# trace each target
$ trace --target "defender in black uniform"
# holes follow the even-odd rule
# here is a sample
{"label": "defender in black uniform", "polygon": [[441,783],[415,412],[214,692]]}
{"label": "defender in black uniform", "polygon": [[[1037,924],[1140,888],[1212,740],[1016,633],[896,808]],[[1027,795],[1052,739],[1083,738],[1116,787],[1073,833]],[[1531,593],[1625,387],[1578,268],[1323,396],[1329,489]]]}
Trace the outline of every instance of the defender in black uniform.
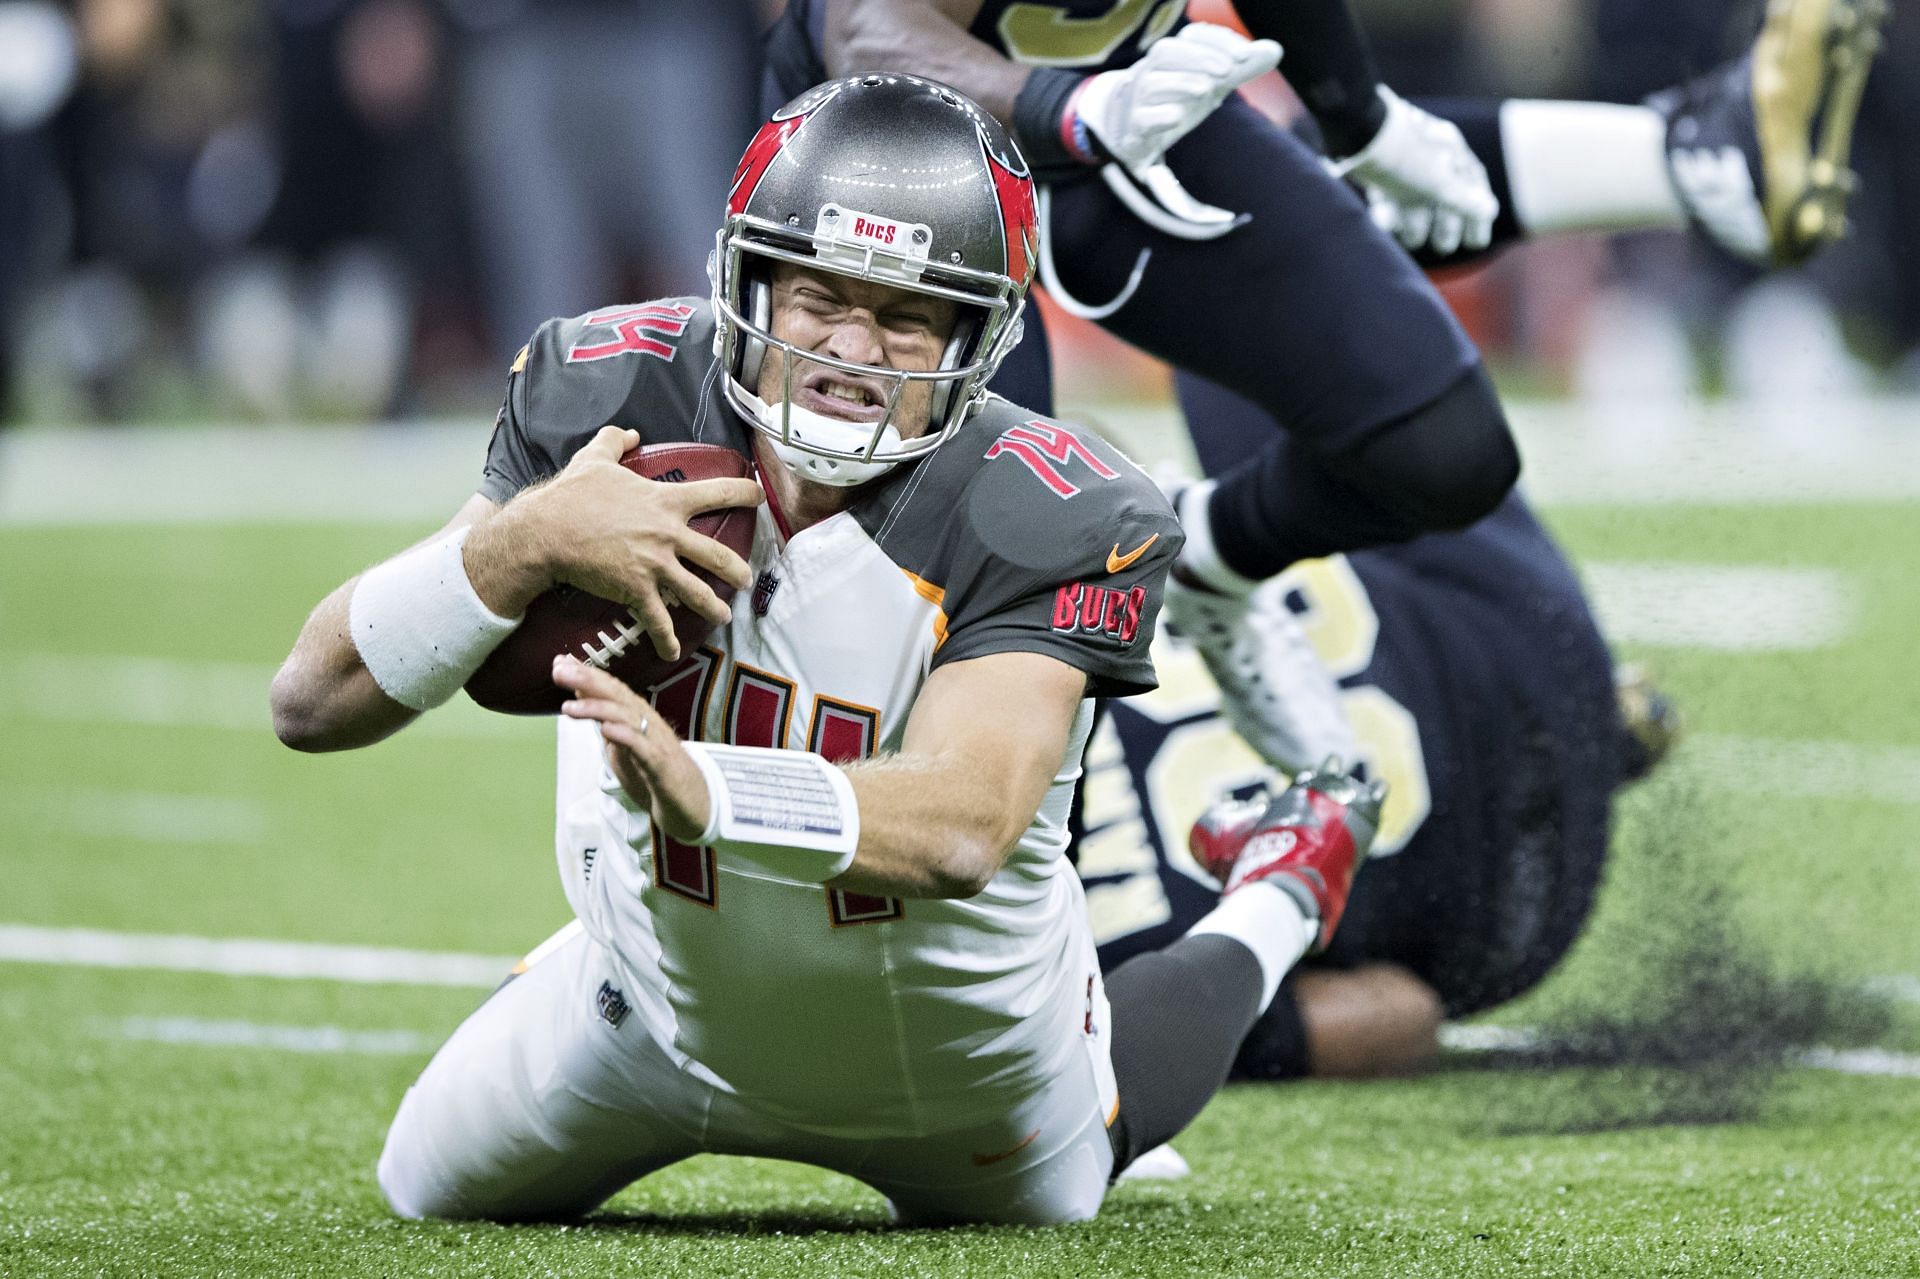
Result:
{"label": "defender in black uniform", "polygon": [[[1539,981],[1571,946],[1588,914],[1605,857],[1612,792],[1649,766],[1648,750],[1619,720],[1612,659],[1568,563],[1517,494],[1468,530],[1296,565],[1273,584],[1342,686],[1344,706],[1361,742],[1363,771],[1391,784],[1375,852],[1356,877],[1347,915],[1330,949],[1296,969],[1244,1045],[1234,1068],[1239,1077],[1271,1078],[1408,1069],[1432,1051],[1438,1016],[1458,1017],[1509,1000]],[[1185,851],[1190,824],[1224,789],[1254,783],[1266,766],[1223,722],[1212,683],[1179,641],[1163,641],[1158,651],[1162,690],[1116,703],[1090,749],[1081,862],[1104,964],[1118,963],[1175,935],[1210,901],[1213,885]],[[1204,466],[1230,465],[1266,427],[1219,389],[1184,379],[1180,389]],[[1346,1001],[1328,974],[1342,975],[1356,996]]]}
{"label": "defender in black uniform", "polygon": [[[1751,54],[1645,108],[1466,101],[1412,106],[1385,89],[1346,0],[1237,0],[1251,34],[1285,44],[1287,77],[1309,109],[1318,147],[1375,200],[1374,219],[1352,189],[1329,176],[1319,151],[1267,120],[1230,92],[1278,51],[1216,27],[1187,23],[1180,0],[792,0],[768,36],[768,106],[831,74],[892,68],[929,74],[967,91],[1016,132],[1042,183],[1049,289],[1131,343],[1242,395],[1287,429],[1181,509],[1190,533],[1205,520],[1181,567],[1198,582],[1231,592],[1304,558],[1466,525],[1498,504],[1518,466],[1501,413],[1469,344],[1409,259],[1374,225],[1377,218],[1430,263],[1541,230],[1692,223],[1718,245],[1758,261],[1795,262],[1842,232],[1853,109],[1879,37],[1880,0],[1787,0],[1773,6]],[[1021,404],[1050,402],[1044,348],[1032,339],[1004,367],[997,387]],[[1539,174],[1542,132],[1564,137]],[[1512,133],[1534,140],[1508,155]],[[1584,224],[1567,206],[1591,206]]]}
{"label": "defender in black uniform", "polygon": [[[1498,506],[1517,473],[1518,456],[1476,355],[1415,264],[1381,229],[1384,225],[1428,262],[1539,230],[1692,223],[1719,245],[1759,260],[1794,261],[1840,232],[1853,105],[1877,40],[1878,0],[1781,0],[1748,56],[1650,106],[1473,102],[1414,107],[1383,88],[1345,0],[1240,0],[1236,7],[1254,34],[1286,42],[1287,75],[1312,113],[1307,128],[1373,205],[1330,174],[1320,152],[1259,114],[1231,91],[1278,56],[1273,43],[1186,20],[1178,0],[793,0],[768,37],[771,94],[781,98],[828,73],[900,67],[957,83],[1018,133],[1041,178],[1042,276],[1057,299],[1152,353],[1233,393],[1249,417],[1284,429],[1241,442],[1233,463],[1175,497],[1188,542],[1173,570],[1167,613],[1197,643],[1239,732],[1270,759],[1287,756],[1286,727],[1273,711],[1285,672],[1261,650],[1260,635],[1279,629],[1254,585],[1302,559],[1466,527]],[[1024,404],[1050,403],[1050,379],[1037,333],[1010,355],[995,386]]]}
{"label": "defender in black uniform", "polygon": [[[1219,95],[1195,106],[1196,123],[1165,155],[1175,185],[1212,212],[1181,206],[1183,217],[1120,191],[1096,174],[1099,140],[1073,124],[1072,101],[1094,73],[1136,65],[1156,44],[1185,34],[1184,5],[1163,0],[1105,0],[1099,3],[927,3],[922,0],[795,0],[769,37],[769,67],[781,99],[829,73],[897,67],[954,82],[1014,129],[1046,189],[1042,211],[1057,291],[1100,304],[1099,323],[1147,351],[1234,388],[1288,426],[1282,464],[1225,484],[1212,506],[1213,538],[1234,574],[1263,579],[1298,559],[1467,524],[1496,505],[1517,474],[1517,458],[1501,410],[1470,343],[1412,261],[1372,224],[1362,200],[1323,169],[1319,155],[1227,91],[1263,66],[1244,53],[1199,49],[1193,56],[1216,71]],[[1355,87],[1329,89],[1327,129],[1363,145],[1382,110],[1369,65],[1355,65],[1332,77]],[[1043,349],[1031,338],[1002,371],[999,387],[1022,403],[1047,400]],[[1306,45],[1283,28],[1316,5],[1261,5],[1297,61]],[[1304,324],[1313,339],[1293,340]]]}

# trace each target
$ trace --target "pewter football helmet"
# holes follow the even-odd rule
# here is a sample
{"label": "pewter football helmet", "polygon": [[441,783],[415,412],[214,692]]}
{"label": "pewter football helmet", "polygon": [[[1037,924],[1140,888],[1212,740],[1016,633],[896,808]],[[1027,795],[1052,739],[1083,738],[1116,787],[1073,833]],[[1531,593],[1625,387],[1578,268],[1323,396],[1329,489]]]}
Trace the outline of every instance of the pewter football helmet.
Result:
{"label": "pewter football helmet", "polygon": [[[774,440],[781,458],[804,476],[831,484],[859,483],[897,463],[927,454],[955,432],[984,399],[986,385],[1021,335],[1021,314],[1038,247],[1033,184],[1023,158],[1004,129],[972,100],[937,82],[889,72],[846,78],[819,85],[780,109],[750,144],[734,176],[726,217],[711,264],[717,353],[727,374],[725,393],[743,417]],[[861,364],[799,350],[770,332],[770,271],[782,261],[956,301],[961,315],[937,370],[914,372]],[[888,388],[884,412],[876,423],[832,423],[791,405],[796,361],[804,360],[874,380]],[[927,433],[904,442],[892,427],[903,390],[913,381],[933,384]],[[768,407],[756,395],[762,365],[769,347],[783,351],[786,379],[779,404]]]}

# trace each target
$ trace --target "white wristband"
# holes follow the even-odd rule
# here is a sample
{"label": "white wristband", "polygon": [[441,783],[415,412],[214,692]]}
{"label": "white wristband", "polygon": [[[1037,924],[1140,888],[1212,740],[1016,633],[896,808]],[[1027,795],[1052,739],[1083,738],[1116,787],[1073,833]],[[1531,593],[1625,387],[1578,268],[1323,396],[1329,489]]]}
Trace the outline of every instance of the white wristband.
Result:
{"label": "white wristband", "polygon": [[383,692],[402,705],[421,712],[443,703],[463,686],[491,652],[519,625],[519,619],[504,619],[491,612],[478,596],[465,570],[462,547],[470,529],[463,528],[450,535],[412,549],[367,571],[357,581],[349,602],[350,635],[362,661]]}
{"label": "white wristband", "polygon": [[774,878],[801,883],[822,883],[843,873],[853,862],[859,836],[859,812],[851,782],[843,771],[815,752],[691,743],[685,748],[705,777],[710,797],[709,824],[697,842],[738,859]]}

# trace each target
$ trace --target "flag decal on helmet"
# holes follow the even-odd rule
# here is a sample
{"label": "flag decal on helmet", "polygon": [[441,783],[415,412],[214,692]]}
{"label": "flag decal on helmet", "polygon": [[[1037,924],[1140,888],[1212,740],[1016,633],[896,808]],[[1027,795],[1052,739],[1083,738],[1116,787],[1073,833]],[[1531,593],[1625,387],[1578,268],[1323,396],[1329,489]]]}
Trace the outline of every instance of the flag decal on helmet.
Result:
{"label": "flag decal on helmet", "polygon": [[1004,164],[983,146],[987,153],[988,167],[993,180],[1005,229],[1006,274],[1015,280],[1025,282],[1031,279],[1038,246],[1038,228],[1032,180],[1023,172],[1017,172]]}
{"label": "flag decal on helmet", "polygon": [[791,138],[805,123],[807,116],[803,115],[791,118],[774,120],[763,126],[748,146],[736,170],[730,190],[728,209],[729,214],[736,214],[742,211],[770,165]]}

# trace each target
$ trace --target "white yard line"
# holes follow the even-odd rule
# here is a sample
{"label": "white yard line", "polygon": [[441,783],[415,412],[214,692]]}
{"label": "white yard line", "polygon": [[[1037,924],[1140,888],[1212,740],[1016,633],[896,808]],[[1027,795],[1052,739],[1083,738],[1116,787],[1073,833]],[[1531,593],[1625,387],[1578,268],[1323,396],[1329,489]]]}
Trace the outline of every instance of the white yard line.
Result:
{"label": "white yard line", "polygon": [[[1912,430],[1915,408],[1910,398],[1873,397],[1774,407],[1736,402],[1579,403],[1508,401],[1506,406],[1523,456],[1522,486],[1542,505],[1673,506],[1720,504],[1781,505],[1854,501],[1908,501],[1920,496],[1920,433]],[[1191,471],[1194,465],[1179,412],[1170,405],[1065,406],[1062,415],[1086,421],[1114,437],[1131,456],[1148,466],[1165,461]]]}
{"label": "white yard line", "polygon": [[1502,1052],[1521,1053],[1532,1051],[1541,1047],[1543,1040],[1538,1032],[1527,1028],[1507,1027],[1484,1023],[1446,1023],[1439,1028],[1438,1037],[1441,1047],[1448,1050],[1466,1053]]}
{"label": "white yard line", "polygon": [[[265,692],[272,668],[245,664],[120,656],[81,658],[49,653],[0,654],[0,713],[52,723],[90,723],[269,731]],[[1739,793],[1840,797],[1906,805],[1920,804],[1920,748],[1748,737],[1700,732],[1684,736],[1674,762],[1697,773],[1712,788]],[[494,715],[459,698],[428,715],[408,732],[452,739],[496,740],[547,735],[552,730],[542,720]],[[210,819],[236,831],[252,819],[231,814]]]}
{"label": "white yard line", "polygon": [[1920,495],[1920,433],[1913,432],[1913,402],[1888,397],[1772,407],[1737,402],[1627,405],[1517,404],[1509,407],[1522,447],[1525,487],[1543,505],[1580,504],[1646,506],[1722,504],[1790,505],[1839,501],[1906,501]]}
{"label": "white yard line", "polygon": [[1800,1055],[1799,1064],[1810,1068],[1854,1075],[1911,1078],[1920,1078],[1920,1055],[1898,1053],[1876,1048],[1850,1049],[1814,1048]]}
{"label": "white yard line", "polygon": [[[360,1031],[329,1025],[307,1026],[179,1017],[134,1017],[96,1024],[103,1033],[131,1040],[206,1047],[269,1049],[311,1054],[422,1055],[435,1050],[439,1038],[410,1030]],[[1867,1077],[1920,1078],[1920,1056],[1875,1048],[1839,1049],[1820,1047],[1797,1054],[1796,1064],[1806,1068]],[[1476,1024],[1443,1026],[1440,1036],[1445,1047],[1460,1052],[1526,1052],[1540,1045],[1540,1037],[1530,1030]]]}
{"label": "white yard line", "polygon": [[86,967],[202,972],[241,977],[320,980],[350,983],[489,988],[503,980],[516,962],[516,957],[257,939],[219,939],[196,936],[128,933],[104,930],[0,925],[0,961]]}
{"label": "white yard line", "polygon": [[212,1020],[188,1017],[130,1017],[118,1021],[98,1023],[98,1030],[110,1036],[139,1041],[226,1048],[261,1048],[312,1054],[415,1055],[430,1053],[439,1046],[440,1038],[409,1030],[360,1031],[329,1025],[306,1026],[259,1023],[242,1020]]}
{"label": "white yard line", "polygon": [[[484,412],[469,417],[373,426],[233,426],[91,429],[64,426],[0,432],[0,526],[400,521],[429,524],[447,517],[478,485],[492,415]],[[1774,409],[1742,403],[1615,404],[1509,403],[1509,413],[1521,443],[1527,491],[1542,504],[1671,505],[1900,501],[1920,497],[1920,438],[1911,399],[1867,398]],[[1064,406],[1066,414],[1106,429],[1141,461],[1191,457],[1178,412],[1170,405]]]}
{"label": "white yard line", "polygon": [[[1794,1064],[1807,1068],[1862,1076],[1920,1078],[1920,1055],[1901,1053],[1879,1048],[1843,1049],[1817,1047],[1795,1054]],[[1497,1052],[1527,1054],[1544,1048],[1545,1041],[1538,1031],[1527,1028],[1474,1023],[1443,1025],[1438,1033],[1442,1048],[1468,1054]]]}
{"label": "white yard line", "polygon": [[314,426],[72,429],[27,429],[0,434],[0,525],[35,526],[398,521],[441,522],[478,488],[492,415],[465,422],[413,422],[368,428]]}
{"label": "white yard line", "polygon": [[1870,746],[1850,742],[1758,738],[1703,732],[1683,735],[1671,763],[1699,777],[1712,789],[1731,793],[1850,800],[1911,806],[1920,804],[1920,748],[1905,746]]}
{"label": "white yard line", "polygon": [[1864,984],[1868,991],[1900,1003],[1920,1005],[1920,976],[1909,974],[1894,974],[1871,979]]}
{"label": "white yard line", "polygon": [[1612,641],[1699,650],[1736,652],[1801,651],[1829,647],[1853,632],[1857,610],[1851,585],[1842,574],[1831,570],[1715,564],[1587,562],[1579,567],[1601,629]]}
{"label": "white yard line", "polygon": [[47,796],[43,806],[58,826],[83,835],[155,843],[256,845],[265,839],[269,824],[267,805],[255,800],[209,795],[154,793],[95,789],[57,792]]}
{"label": "white yard line", "polygon": [[[487,988],[497,985],[515,965],[513,957],[341,945],[0,925],[0,961],[72,966],[207,972],[231,976],[322,980],[352,983]],[[268,1047],[311,1052],[417,1052],[433,1044],[407,1031],[356,1032],[328,1026],[302,1027],[184,1018],[130,1018],[117,1024],[117,1033],[133,1038],[224,1046]],[[1799,1056],[1801,1066],[1853,1074],[1920,1077],[1920,1057],[1883,1050],[1814,1048]],[[1445,1025],[1438,1034],[1443,1047],[1460,1052],[1528,1052],[1543,1044],[1539,1032],[1529,1028],[1476,1023]],[[1898,975],[1867,982],[1869,988],[1920,990],[1920,976]],[[573,925],[535,952],[535,956],[570,934]]]}
{"label": "white yard line", "polygon": [[[205,728],[266,733],[272,731],[267,691],[275,670],[272,665],[111,654],[84,656],[47,652],[0,653],[0,713],[46,722]],[[497,739],[550,731],[542,721],[487,713],[460,695],[425,718],[410,731],[445,738]]]}

